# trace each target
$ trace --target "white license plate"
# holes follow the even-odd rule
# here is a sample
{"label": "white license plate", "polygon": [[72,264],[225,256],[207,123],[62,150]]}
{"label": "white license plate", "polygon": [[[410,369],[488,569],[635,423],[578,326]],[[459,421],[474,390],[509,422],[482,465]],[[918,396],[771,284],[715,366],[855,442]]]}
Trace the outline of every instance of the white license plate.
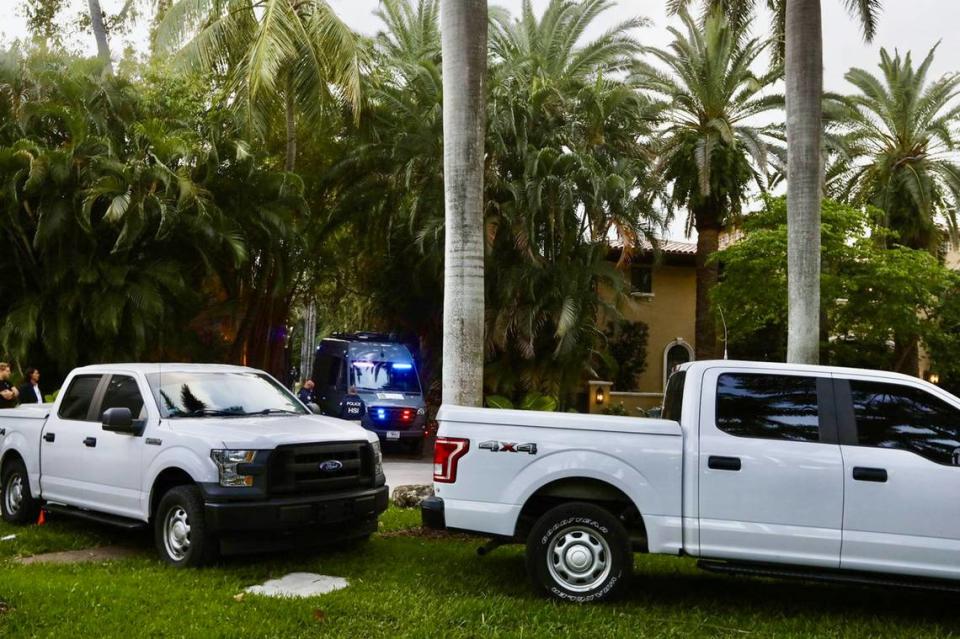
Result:
{"label": "white license plate", "polygon": [[398,431],[387,431],[386,434],[386,439],[389,440],[399,440],[400,438],[400,432]]}

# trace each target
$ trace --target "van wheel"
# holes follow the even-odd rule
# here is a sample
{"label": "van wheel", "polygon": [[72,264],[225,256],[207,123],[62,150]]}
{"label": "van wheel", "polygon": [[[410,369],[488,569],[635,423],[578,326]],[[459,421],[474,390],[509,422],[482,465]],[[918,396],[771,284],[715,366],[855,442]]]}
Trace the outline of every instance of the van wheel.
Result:
{"label": "van wheel", "polygon": [[27,524],[36,521],[39,513],[40,501],[32,496],[26,467],[20,459],[13,459],[5,465],[0,483],[2,487],[2,499],[0,499],[0,512],[4,521],[15,524]]}
{"label": "van wheel", "polygon": [[583,603],[612,599],[623,592],[631,578],[633,559],[628,533],[619,519],[604,509],[590,503],[572,502],[555,507],[539,518],[532,528],[527,541],[526,560],[528,573],[536,591],[560,600]]}
{"label": "van wheel", "polygon": [[154,517],[155,544],[161,557],[166,563],[176,567],[201,566],[214,561],[218,553],[218,540],[206,530],[202,495],[196,486],[183,485],[172,488],[162,498]]}

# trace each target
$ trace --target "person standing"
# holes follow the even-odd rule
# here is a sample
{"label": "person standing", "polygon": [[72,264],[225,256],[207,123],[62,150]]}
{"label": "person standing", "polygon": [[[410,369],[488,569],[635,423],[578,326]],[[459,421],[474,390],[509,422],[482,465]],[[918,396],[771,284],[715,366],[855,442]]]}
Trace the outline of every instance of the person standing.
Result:
{"label": "person standing", "polygon": [[298,393],[298,397],[302,403],[306,405],[315,402],[314,390],[315,384],[312,379],[307,379]]}
{"label": "person standing", "polygon": [[18,390],[21,404],[40,404],[44,403],[43,395],[39,387],[40,372],[37,368],[29,367],[25,373],[25,380]]}
{"label": "person standing", "polygon": [[9,364],[5,362],[0,362],[0,409],[7,408],[14,408],[17,404],[19,393],[18,389],[9,382],[11,371]]}

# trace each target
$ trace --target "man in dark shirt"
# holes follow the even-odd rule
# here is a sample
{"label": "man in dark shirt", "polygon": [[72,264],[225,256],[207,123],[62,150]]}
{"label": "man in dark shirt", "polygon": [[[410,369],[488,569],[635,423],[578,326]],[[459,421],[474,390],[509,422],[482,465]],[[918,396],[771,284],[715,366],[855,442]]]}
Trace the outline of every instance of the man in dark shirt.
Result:
{"label": "man in dark shirt", "polygon": [[11,374],[10,365],[4,362],[0,362],[0,409],[5,408],[11,408],[16,407],[19,394],[17,388],[12,385],[9,380]]}
{"label": "man in dark shirt", "polygon": [[315,402],[314,390],[315,384],[312,379],[307,379],[298,393],[298,399],[305,404],[309,404]]}

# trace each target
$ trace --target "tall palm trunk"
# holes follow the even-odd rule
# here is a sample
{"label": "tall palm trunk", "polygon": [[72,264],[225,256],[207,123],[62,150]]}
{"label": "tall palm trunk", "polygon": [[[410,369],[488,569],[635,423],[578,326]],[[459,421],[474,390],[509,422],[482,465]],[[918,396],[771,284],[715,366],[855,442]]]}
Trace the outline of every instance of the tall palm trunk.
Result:
{"label": "tall palm trunk", "polygon": [[718,358],[717,343],[716,322],[711,310],[710,293],[718,282],[719,270],[718,263],[708,261],[719,250],[720,218],[719,212],[709,202],[693,212],[697,228],[696,279],[695,342],[696,360],[713,359]]}
{"label": "tall palm trunk", "polygon": [[823,73],[822,68],[822,24],[820,0],[786,0],[786,49],[785,53],[788,173],[787,203],[788,209],[788,337],[787,358],[789,362],[814,364],[819,363],[820,256],[821,154]]}
{"label": "tall palm trunk", "polygon": [[441,7],[441,30],[442,52],[445,209],[445,246],[442,396],[444,403],[477,406],[482,404],[484,340],[484,272],[483,183],[485,116],[485,84],[487,49],[487,0],[443,0]]}
{"label": "tall palm trunk", "polygon": [[94,33],[98,51],[98,57],[104,61],[106,72],[112,75],[113,71],[111,57],[106,30],[103,20],[103,14],[100,5],[99,0],[88,0],[92,29]]}
{"label": "tall palm trunk", "polygon": [[293,93],[293,85],[292,78],[288,76],[286,82],[286,87],[284,93],[285,119],[286,132],[285,149],[285,171],[292,172],[295,168],[297,146],[296,141],[295,99]]}

